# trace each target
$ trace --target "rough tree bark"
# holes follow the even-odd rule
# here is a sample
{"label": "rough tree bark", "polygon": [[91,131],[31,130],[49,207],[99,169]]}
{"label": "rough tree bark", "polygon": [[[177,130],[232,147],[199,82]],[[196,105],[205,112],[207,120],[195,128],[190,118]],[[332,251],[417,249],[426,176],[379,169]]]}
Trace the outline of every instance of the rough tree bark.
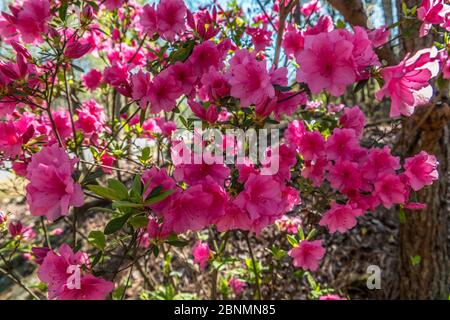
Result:
{"label": "rough tree bark", "polygon": [[[417,200],[427,204],[427,208],[420,211],[410,211],[406,213],[406,222],[400,225],[399,243],[400,247],[400,299],[448,299],[449,289],[448,228],[449,209],[448,205],[449,193],[449,151],[450,110],[447,92],[437,93],[429,105],[418,108],[413,116],[404,120],[399,139],[402,155],[406,157],[418,153],[421,149],[435,155],[439,163],[439,181],[417,193]],[[402,40],[403,53],[408,52],[413,52],[432,45],[433,38],[418,38],[418,31],[414,30],[414,36]],[[421,0],[404,0],[409,8],[420,4]],[[401,0],[397,0],[399,14],[401,14]],[[412,263],[412,257],[421,257],[416,259],[416,263]]]}

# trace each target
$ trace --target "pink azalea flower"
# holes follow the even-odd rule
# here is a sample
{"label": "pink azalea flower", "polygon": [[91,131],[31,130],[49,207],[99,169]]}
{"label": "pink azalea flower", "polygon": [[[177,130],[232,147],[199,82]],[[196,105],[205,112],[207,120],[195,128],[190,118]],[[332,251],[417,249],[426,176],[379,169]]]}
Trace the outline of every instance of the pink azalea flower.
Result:
{"label": "pink azalea flower", "polygon": [[[47,283],[48,287],[48,299],[71,300],[104,300],[107,294],[111,292],[114,287],[114,283],[93,276],[92,274],[84,272],[83,266],[89,268],[89,259],[87,255],[79,251],[75,254],[68,245],[64,244],[58,249],[58,252],[50,251],[47,253],[40,266],[38,272],[38,276],[41,281]],[[76,286],[77,279],[75,279],[75,286],[70,286],[73,285],[71,278],[79,275],[79,287]],[[75,271],[71,271],[69,267],[75,267],[75,270],[79,270],[79,274]]]}
{"label": "pink azalea flower", "polygon": [[372,43],[373,48],[378,48],[382,46],[388,42],[390,34],[390,30],[385,26],[383,26],[372,30],[368,30],[367,34],[368,34],[369,39]]}
{"label": "pink azalea flower", "polygon": [[329,295],[324,295],[319,298],[319,300],[346,300],[346,299],[334,294],[327,294]]}
{"label": "pink azalea flower", "polygon": [[12,220],[8,226],[8,230],[12,238],[19,238],[23,240],[28,240],[33,238],[37,235],[36,234],[32,227],[28,226],[26,227],[19,221],[18,220],[15,224]]}
{"label": "pink azalea flower", "polygon": [[366,122],[364,113],[362,112],[358,106],[355,106],[351,108],[346,108],[343,115],[339,118],[339,122],[343,128],[352,129],[355,131],[357,137],[361,137],[363,132],[364,128]]}
{"label": "pink azalea flower", "polygon": [[330,16],[326,15],[327,16],[320,16],[315,26],[308,26],[304,32],[304,35],[315,35],[326,32],[330,32],[334,30],[334,24],[333,20]]}
{"label": "pink azalea flower", "polygon": [[91,90],[95,90],[101,83],[102,77],[102,73],[99,71],[95,69],[91,69],[89,72],[83,75],[82,74],[83,83],[87,88]]}
{"label": "pink azalea flower", "polygon": [[383,177],[374,184],[375,188],[375,193],[385,208],[390,209],[393,204],[398,204],[406,202],[406,191],[405,186],[398,175],[392,174],[388,174]]}
{"label": "pink azalea flower", "polygon": [[83,203],[83,193],[80,185],[74,182],[72,177],[73,169],[76,160],[70,160],[66,152],[56,144],[49,147],[45,147],[39,152],[33,155],[30,163],[27,168],[27,178],[30,182],[26,187],[27,195],[27,199],[32,215],[37,216],[45,216],[51,221],[55,221],[58,217],[68,215],[70,206],[80,207]]}
{"label": "pink azalea flower", "polygon": [[340,205],[333,201],[331,205],[331,209],[326,212],[325,213],[319,223],[322,226],[326,226],[331,234],[337,231],[343,233],[351,229],[357,224],[356,217],[361,216],[364,212],[358,208],[353,208],[350,204]]}
{"label": "pink azalea flower", "polygon": [[247,107],[253,104],[257,104],[264,103],[267,98],[273,98],[275,95],[275,91],[266,68],[266,61],[257,61],[254,55],[251,54],[244,49],[236,51],[235,56],[230,61],[230,69],[229,82],[231,86],[231,95],[236,98],[240,99],[242,107]]}
{"label": "pink azalea flower", "polygon": [[317,159],[312,161],[306,161],[305,164],[304,168],[302,169],[301,176],[307,179],[308,179],[312,180],[313,184],[313,186],[318,187],[320,186],[324,178],[324,176],[325,170],[328,164],[328,162],[325,157],[321,157]]}
{"label": "pink azalea flower", "polygon": [[359,144],[354,129],[345,129],[335,128],[332,134],[326,142],[326,153],[328,160],[352,160],[354,153],[359,149]]}
{"label": "pink azalea flower", "polygon": [[104,3],[105,7],[109,10],[114,10],[120,8],[125,1],[126,0],[106,0]]}
{"label": "pink azalea flower", "polygon": [[151,86],[150,74],[146,73],[140,70],[131,76],[132,92],[132,98],[135,100],[140,100],[139,104],[142,109],[146,108],[149,101],[149,97]]}
{"label": "pink azalea flower", "polygon": [[251,36],[253,45],[256,52],[261,51],[265,51],[265,48],[271,44],[271,38],[272,32],[266,29],[265,25],[263,28],[257,28],[247,27],[246,32]]}
{"label": "pink azalea flower", "polygon": [[171,207],[165,210],[164,214],[164,228],[176,233],[182,233],[188,230],[197,231],[202,229],[206,226],[218,220],[224,214],[227,201],[227,192],[208,176],[204,183],[189,187],[189,188],[181,193],[176,194],[176,198],[172,203]]}
{"label": "pink azalea flower", "polygon": [[158,27],[157,18],[155,7],[155,5],[146,4],[143,8],[142,12],[140,16],[140,24],[142,25],[144,32],[146,32],[151,38],[155,32],[156,32]]}
{"label": "pink azalea flower", "polygon": [[244,186],[244,190],[239,194],[235,200],[235,204],[240,208],[247,211],[251,220],[256,220],[262,218],[265,220],[272,222],[281,215],[285,205],[282,196],[282,188],[280,183],[275,180],[272,176],[251,174]]}
{"label": "pink azalea flower", "polygon": [[288,125],[284,134],[285,141],[286,141],[289,146],[298,148],[301,142],[301,138],[306,132],[306,130],[303,121],[293,120]]}
{"label": "pink azalea flower", "polygon": [[318,131],[314,131],[310,132],[308,131],[303,134],[299,139],[298,147],[300,151],[300,153],[306,161],[315,160],[321,157],[325,150],[325,140],[323,136]]}
{"label": "pink azalea flower", "polygon": [[99,133],[103,128],[105,120],[104,121],[105,117],[103,109],[95,100],[91,99],[82,103],[81,108],[77,109],[76,112],[78,118],[75,122],[75,128],[80,130],[84,133],[86,137],[90,137]]}
{"label": "pink azalea flower", "polygon": [[228,281],[228,285],[236,296],[240,296],[247,285],[247,283],[246,282],[241,280],[234,276]]}
{"label": "pink azalea flower", "polygon": [[199,118],[212,124],[216,122],[219,114],[216,106],[212,104],[210,105],[206,108],[201,105],[201,104],[191,100],[189,100],[188,103],[193,113]]}
{"label": "pink azalea flower", "polygon": [[301,6],[300,11],[305,17],[307,17],[321,9],[321,5],[319,1],[320,0],[312,0],[306,3]]}
{"label": "pink azalea flower", "polygon": [[415,210],[421,210],[426,208],[427,206],[427,205],[423,203],[413,202],[408,202],[410,203],[406,203],[404,207],[406,208],[404,209]]}
{"label": "pink azalea flower", "polygon": [[372,43],[369,38],[367,32],[365,28],[358,26],[354,26],[354,34],[344,29],[340,30],[341,35],[353,44],[352,56],[353,58],[356,74],[356,81],[357,81],[369,78],[370,74],[369,69],[374,66],[380,66],[380,63],[378,57],[374,51],[372,45]]}
{"label": "pink azalea flower", "polygon": [[4,155],[6,157],[15,157],[22,153],[22,148],[23,140],[20,132],[13,121],[9,120],[11,121],[5,122],[0,122],[0,150]]}
{"label": "pink azalea flower", "polygon": [[354,47],[352,43],[348,41],[340,34],[339,30],[334,30],[328,33],[321,33],[317,35],[309,35],[305,36],[304,50],[298,55],[297,60],[300,67],[297,71],[297,81],[306,83],[313,93],[317,94],[323,90],[327,90],[334,96],[339,96],[343,94],[347,85],[354,83],[356,79],[356,75],[352,53]]}
{"label": "pink azalea flower", "polygon": [[413,157],[406,158],[404,166],[405,171],[404,174],[407,178],[409,184],[413,190],[417,191],[421,189],[427,185],[431,185],[434,181],[438,179],[439,175],[437,169],[438,163],[435,156],[429,154],[424,151],[422,151]]}
{"label": "pink azalea flower", "polygon": [[[224,185],[225,180],[230,176],[230,170],[225,164],[215,163],[210,164],[205,162],[198,164],[193,163],[191,164],[183,164],[176,166],[174,173],[174,178],[178,181],[183,181],[190,185],[198,184],[204,182],[207,177],[210,177],[220,185]],[[206,154],[202,155],[206,157]]]}
{"label": "pink azalea flower", "polygon": [[417,10],[418,19],[423,22],[420,28],[420,37],[426,36],[429,32],[433,24],[440,24],[444,22],[444,5],[442,0],[423,0],[421,6]]}
{"label": "pink azalea flower", "polygon": [[360,188],[362,183],[361,178],[361,172],[359,167],[357,163],[349,161],[337,161],[334,165],[330,166],[329,171],[328,179],[332,188],[336,189],[342,193],[346,193],[350,191],[356,191]]}
{"label": "pink azalea flower", "polygon": [[158,32],[165,40],[170,41],[174,41],[176,35],[180,35],[182,33],[186,30],[186,19],[187,9],[185,5],[183,0],[161,0],[157,7],[157,22]]}
{"label": "pink azalea flower", "polygon": [[231,201],[228,201],[226,206],[224,215],[220,216],[219,219],[214,222],[219,232],[225,232],[225,231],[238,229],[243,230],[250,230],[251,228],[252,222],[250,218],[246,212],[242,210]]}
{"label": "pink azalea flower", "polygon": [[289,256],[293,258],[293,263],[295,267],[299,267],[307,270],[316,271],[319,265],[319,262],[325,254],[325,250],[322,246],[322,240],[318,240],[312,241],[305,240],[300,242],[298,246],[293,248],[288,252]]}
{"label": "pink azalea flower", "polygon": [[42,42],[42,34],[46,34],[48,32],[48,28],[47,24],[50,19],[51,15],[50,8],[50,4],[49,0],[26,0],[17,15],[15,26],[20,33],[23,40],[27,43],[38,43]]}
{"label": "pink azalea flower", "polygon": [[428,103],[433,94],[432,86],[429,84],[429,80],[438,74],[439,70],[439,63],[437,58],[437,50],[434,46],[433,48],[425,49],[419,51],[414,55],[407,54],[403,60],[398,65],[382,68],[380,73],[384,81],[384,86],[374,95],[380,100],[385,96],[389,96],[391,99],[390,117],[397,117],[401,115],[410,116],[414,112],[415,107]]}
{"label": "pink azalea flower", "polygon": [[216,36],[220,29],[217,24],[217,12],[216,7],[213,7],[212,14],[207,10],[200,10],[193,14],[188,10],[187,20],[190,27],[197,32],[198,35],[204,40],[208,40]]}
{"label": "pink azalea flower", "polygon": [[282,45],[285,51],[286,55],[297,58],[301,51],[303,50],[304,46],[304,36],[302,32],[294,27],[293,25],[289,24],[285,33],[284,34]]}
{"label": "pink azalea flower", "polygon": [[365,163],[362,167],[361,171],[364,179],[373,182],[385,175],[390,174],[394,174],[396,170],[400,169],[400,161],[399,157],[395,157],[391,155],[391,149],[386,145],[383,149],[375,148],[370,149],[368,157]]}
{"label": "pink azalea flower", "polygon": [[31,251],[35,259],[36,260],[34,260],[36,264],[41,265],[49,251],[51,251],[49,248],[45,247],[32,247]]}
{"label": "pink azalea flower", "polygon": [[258,170],[250,160],[250,159],[246,157],[243,162],[242,164],[237,164],[236,167],[239,173],[238,182],[242,183],[246,183],[245,182],[251,174],[258,174],[259,172]]}
{"label": "pink azalea flower", "polygon": [[211,67],[210,70],[201,77],[201,82],[202,86],[199,93],[202,98],[212,101],[218,100],[219,98],[227,96],[230,94],[230,86],[225,77],[222,73],[218,72],[215,68]]}
{"label": "pink azalea flower", "polygon": [[100,159],[101,163],[103,166],[101,167],[102,171],[106,174],[112,174],[113,170],[112,168],[116,160],[116,158],[108,153],[106,151],[101,157]]}
{"label": "pink azalea flower", "polygon": [[277,221],[277,224],[281,230],[290,234],[294,235],[298,233],[299,228],[302,224],[303,223],[300,217],[289,217],[285,215],[282,218]]}
{"label": "pink azalea flower", "polygon": [[206,41],[194,47],[193,51],[191,55],[188,60],[188,62],[191,66],[195,74],[200,77],[207,72],[212,68],[217,69],[222,68],[224,55],[226,52],[222,51],[220,46],[211,41]]}
{"label": "pink azalea flower", "polygon": [[70,40],[69,40],[64,50],[64,56],[71,59],[78,59],[85,55],[86,54],[92,49],[91,44],[87,40],[81,39],[75,39],[74,37]]}
{"label": "pink azalea flower", "polygon": [[172,110],[176,105],[176,101],[182,94],[182,88],[169,72],[161,72],[155,77],[150,85],[149,91],[148,91],[150,103],[150,111],[156,114],[163,110],[168,112]]}
{"label": "pink azalea flower", "polygon": [[207,242],[204,242],[198,241],[195,245],[192,250],[192,254],[194,257],[194,262],[198,264],[199,264],[201,270],[204,270],[206,265],[212,254],[210,250]]}
{"label": "pink azalea flower", "polygon": [[169,71],[176,81],[178,81],[181,87],[184,94],[189,95],[193,92],[194,86],[197,80],[197,76],[193,73],[192,66],[188,63],[183,63],[179,61],[172,65],[168,69]]}

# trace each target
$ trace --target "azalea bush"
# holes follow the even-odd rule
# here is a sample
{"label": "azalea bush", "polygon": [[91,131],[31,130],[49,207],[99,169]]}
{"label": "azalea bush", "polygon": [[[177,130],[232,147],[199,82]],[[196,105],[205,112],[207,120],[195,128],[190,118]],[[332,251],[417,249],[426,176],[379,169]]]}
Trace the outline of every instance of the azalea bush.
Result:
{"label": "azalea bush", "polygon": [[[1,55],[0,68],[0,165],[25,181],[26,204],[33,219],[20,219],[17,212],[0,212],[0,271],[35,299],[124,299],[135,281],[144,283],[133,298],[154,299],[267,297],[267,288],[287,262],[295,268],[292,277],[306,277],[311,285],[310,299],[338,299],[340,293],[317,283],[314,276],[327,250],[322,237],[327,233],[344,233],[357,226],[358,217],[382,207],[399,211],[421,209],[426,205],[415,201],[415,193],[438,179],[436,157],[423,151],[409,158],[400,157],[376,137],[365,135],[366,117],[361,107],[341,104],[346,93],[356,94],[369,85],[377,87],[373,97],[389,105],[392,120],[411,116],[417,108],[429,102],[433,95],[432,82],[442,86],[450,76],[448,54],[449,6],[438,0],[424,0],[421,7],[403,8],[403,19],[396,24],[421,24],[421,35],[436,34],[435,46],[406,54],[398,64],[390,65],[377,55],[391,40],[395,25],[371,29],[350,25],[323,13],[324,3],[314,0],[307,3],[291,0],[263,3],[249,14],[234,2],[227,5],[213,4],[191,11],[182,0],[162,0],[149,4],[123,0],[27,0],[13,2],[0,18]],[[183,292],[180,285],[185,273],[173,269],[173,259],[182,260],[186,271],[209,275],[208,292]],[[15,269],[14,259],[25,259],[38,270],[35,284],[27,287]],[[254,243],[269,230],[275,230],[276,240],[263,249]],[[245,246],[245,256],[234,256],[229,249],[234,240]],[[260,139],[243,139],[228,132],[255,133]],[[92,215],[95,223],[86,229],[79,222]],[[269,255],[274,263],[265,266],[258,256]],[[134,269],[142,273],[140,281],[131,276]],[[299,11],[301,20],[294,23],[293,14]],[[307,220],[304,211],[313,213]],[[257,156],[248,151],[255,147]]]}

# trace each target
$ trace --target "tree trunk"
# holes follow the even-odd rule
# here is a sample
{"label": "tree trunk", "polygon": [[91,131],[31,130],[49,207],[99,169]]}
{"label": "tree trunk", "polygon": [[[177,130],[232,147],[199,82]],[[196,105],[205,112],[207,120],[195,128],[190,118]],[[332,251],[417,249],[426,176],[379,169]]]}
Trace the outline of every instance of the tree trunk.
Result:
{"label": "tree trunk", "polygon": [[[406,221],[400,224],[399,242],[400,262],[400,299],[448,299],[449,290],[448,237],[448,225],[449,211],[448,204],[449,148],[449,134],[450,108],[448,104],[448,98],[437,93],[429,105],[418,107],[414,115],[404,119],[399,139],[400,150],[403,158],[416,154],[422,150],[435,155],[439,163],[439,180],[432,185],[417,192],[417,201],[427,204],[427,209],[417,211],[406,211]],[[418,30],[414,30],[413,36],[402,40],[402,52],[413,52],[432,45],[432,38],[418,38]],[[421,0],[404,0],[409,8],[420,4]],[[401,13],[401,0],[397,0],[399,16]]]}
{"label": "tree trunk", "polygon": [[382,0],[383,13],[384,15],[385,21],[385,25],[392,25],[394,21],[393,18],[393,13],[392,0]]}

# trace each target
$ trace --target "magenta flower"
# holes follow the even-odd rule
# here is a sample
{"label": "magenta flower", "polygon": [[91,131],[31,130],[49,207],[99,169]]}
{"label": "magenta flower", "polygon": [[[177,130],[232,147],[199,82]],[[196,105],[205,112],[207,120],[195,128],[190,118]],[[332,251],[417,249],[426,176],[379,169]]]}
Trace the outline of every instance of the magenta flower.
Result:
{"label": "magenta flower", "polygon": [[354,63],[352,55],[353,49],[353,44],[341,35],[339,30],[334,30],[328,33],[321,33],[317,35],[309,35],[305,36],[304,45],[304,50],[298,55],[297,60],[300,67],[297,71],[297,81],[306,83],[313,93],[319,93],[323,90],[327,90],[334,96],[339,96],[343,94],[347,85],[354,83],[356,79]]}
{"label": "magenta flower", "polygon": [[390,117],[397,117],[401,115],[408,116],[412,115],[416,107],[428,103],[433,94],[432,86],[429,84],[429,80],[437,75],[439,71],[439,63],[437,57],[437,50],[434,46],[433,48],[425,49],[419,51],[414,55],[407,54],[405,58],[398,65],[388,67],[381,69],[380,73],[384,81],[384,86],[374,95],[380,100],[385,96],[391,97],[391,102]]}
{"label": "magenta flower", "polygon": [[229,82],[231,86],[231,95],[236,98],[240,99],[242,107],[247,107],[253,104],[263,104],[267,98],[273,98],[275,95],[275,91],[266,68],[266,61],[257,61],[254,55],[245,50],[237,50],[234,56],[230,61],[230,67]]}
{"label": "magenta flower", "polygon": [[326,226],[331,234],[337,231],[343,233],[353,228],[357,224],[356,217],[363,215],[363,211],[359,208],[355,208],[348,204],[342,205],[338,204],[333,201],[331,205],[331,209],[326,212],[325,213],[319,223],[322,226]]}
{"label": "magenta flower", "polygon": [[413,157],[410,157],[405,160],[404,168],[405,170],[404,174],[407,178],[409,184],[413,190],[417,191],[421,189],[427,185],[431,185],[434,181],[438,179],[439,175],[437,169],[438,163],[435,156],[429,154],[424,151],[422,151]]}
{"label": "magenta flower", "polygon": [[365,120],[365,116],[358,106],[355,106],[351,108],[346,108],[343,115],[339,118],[339,122],[343,128],[352,129],[354,130],[357,137],[361,137],[363,132],[366,121]]}
{"label": "magenta flower", "polygon": [[421,6],[417,10],[417,15],[419,20],[423,21],[423,22],[420,28],[420,37],[426,36],[429,32],[433,24],[440,24],[444,23],[445,19],[445,13],[449,11],[444,9],[444,4],[442,0],[423,0]]}
{"label": "magenta flower", "polygon": [[89,89],[91,90],[95,90],[101,83],[102,77],[102,73],[99,71],[95,69],[91,69],[90,71],[82,76],[84,85]]}
{"label": "magenta flower", "polygon": [[185,5],[183,0],[161,0],[157,7],[156,13],[157,17],[157,22],[158,32],[165,40],[170,41],[174,41],[176,35],[180,35],[182,33],[186,30],[186,19],[187,9]]}
{"label": "magenta flower", "polygon": [[234,276],[228,281],[228,285],[236,296],[240,296],[247,285],[247,283],[246,282],[241,280]]}
{"label": "magenta flower", "polygon": [[114,288],[114,283],[95,277],[91,274],[84,271],[86,267],[89,268],[89,258],[86,254],[79,251],[75,253],[72,250],[67,244],[63,244],[57,251],[59,252],[49,251],[43,259],[38,271],[38,276],[40,280],[48,285],[48,298],[62,300],[104,300],[107,294],[111,292]]}
{"label": "magenta flower", "polygon": [[23,40],[27,43],[38,43],[42,42],[42,34],[48,33],[48,28],[47,24],[50,19],[51,14],[50,9],[50,0],[26,0],[23,5],[22,9],[18,12],[16,21],[15,26],[20,33]]}
{"label": "magenta flower", "polygon": [[45,147],[39,152],[33,155],[30,163],[27,169],[27,178],[30,182],[26,187],[27,195],[27,199],[32,215],[37,216],[45,216],[51,221],[55,221],[58,217],[68,215],[70,206],[80,207],[83,203],[83,193],[80,185],[73,180],[72,175],[76,161],[75,159],[71,160],[65,151],[56,144],[49,147]]}
{"label": "magenta flower", "polygon": [[204,270],[206,264],[210,258],[212,254],[210,250],[207,242],[204,242],[198,241],[195,245],[192,250],[192,254],[194,257],[194,262],[198,264],[199,264],[201,270]]}
{"label": "magenta flower", "polygon": [[326,153],[328,160],[352,160],[355,153],[359,148],[359,145],[354,129],[345,129],[335,128],[332,134],[326,142]]}
{"label": "magenta flower", "polygon": [[404,184],[401,180],[399,176],[394,174],[388,174],[383,177],[374,184],[375,188],[375,193],[385,208],[389,209],[393,206],[391,205],[403,203],[406,201],[406,189]]}
{"label": "magenta flower", "polygon": [[316,271],[319,265],[319,262],[325,254],[325,250],[322,246],[322,240],[318,240],[312,241],[305,240],[300,242],[298,246],[295,247],[288,252],[289,256],[293,258],[293,263],[295,267],[302,268],[306,270]]}
{"label": "magenta flower", "polygon": [[268,221],[273,222],[282,215],[285,204],[282,198],[282,187],[280,183],[274,179],[274,177],[267,175],[261,175],[251,174],[246,182],[244,186],[244,190],[239,194],[235,200],[236,205],[243,210],[247,211],[251,220],[256,220],[260,219],[268,225]]}

